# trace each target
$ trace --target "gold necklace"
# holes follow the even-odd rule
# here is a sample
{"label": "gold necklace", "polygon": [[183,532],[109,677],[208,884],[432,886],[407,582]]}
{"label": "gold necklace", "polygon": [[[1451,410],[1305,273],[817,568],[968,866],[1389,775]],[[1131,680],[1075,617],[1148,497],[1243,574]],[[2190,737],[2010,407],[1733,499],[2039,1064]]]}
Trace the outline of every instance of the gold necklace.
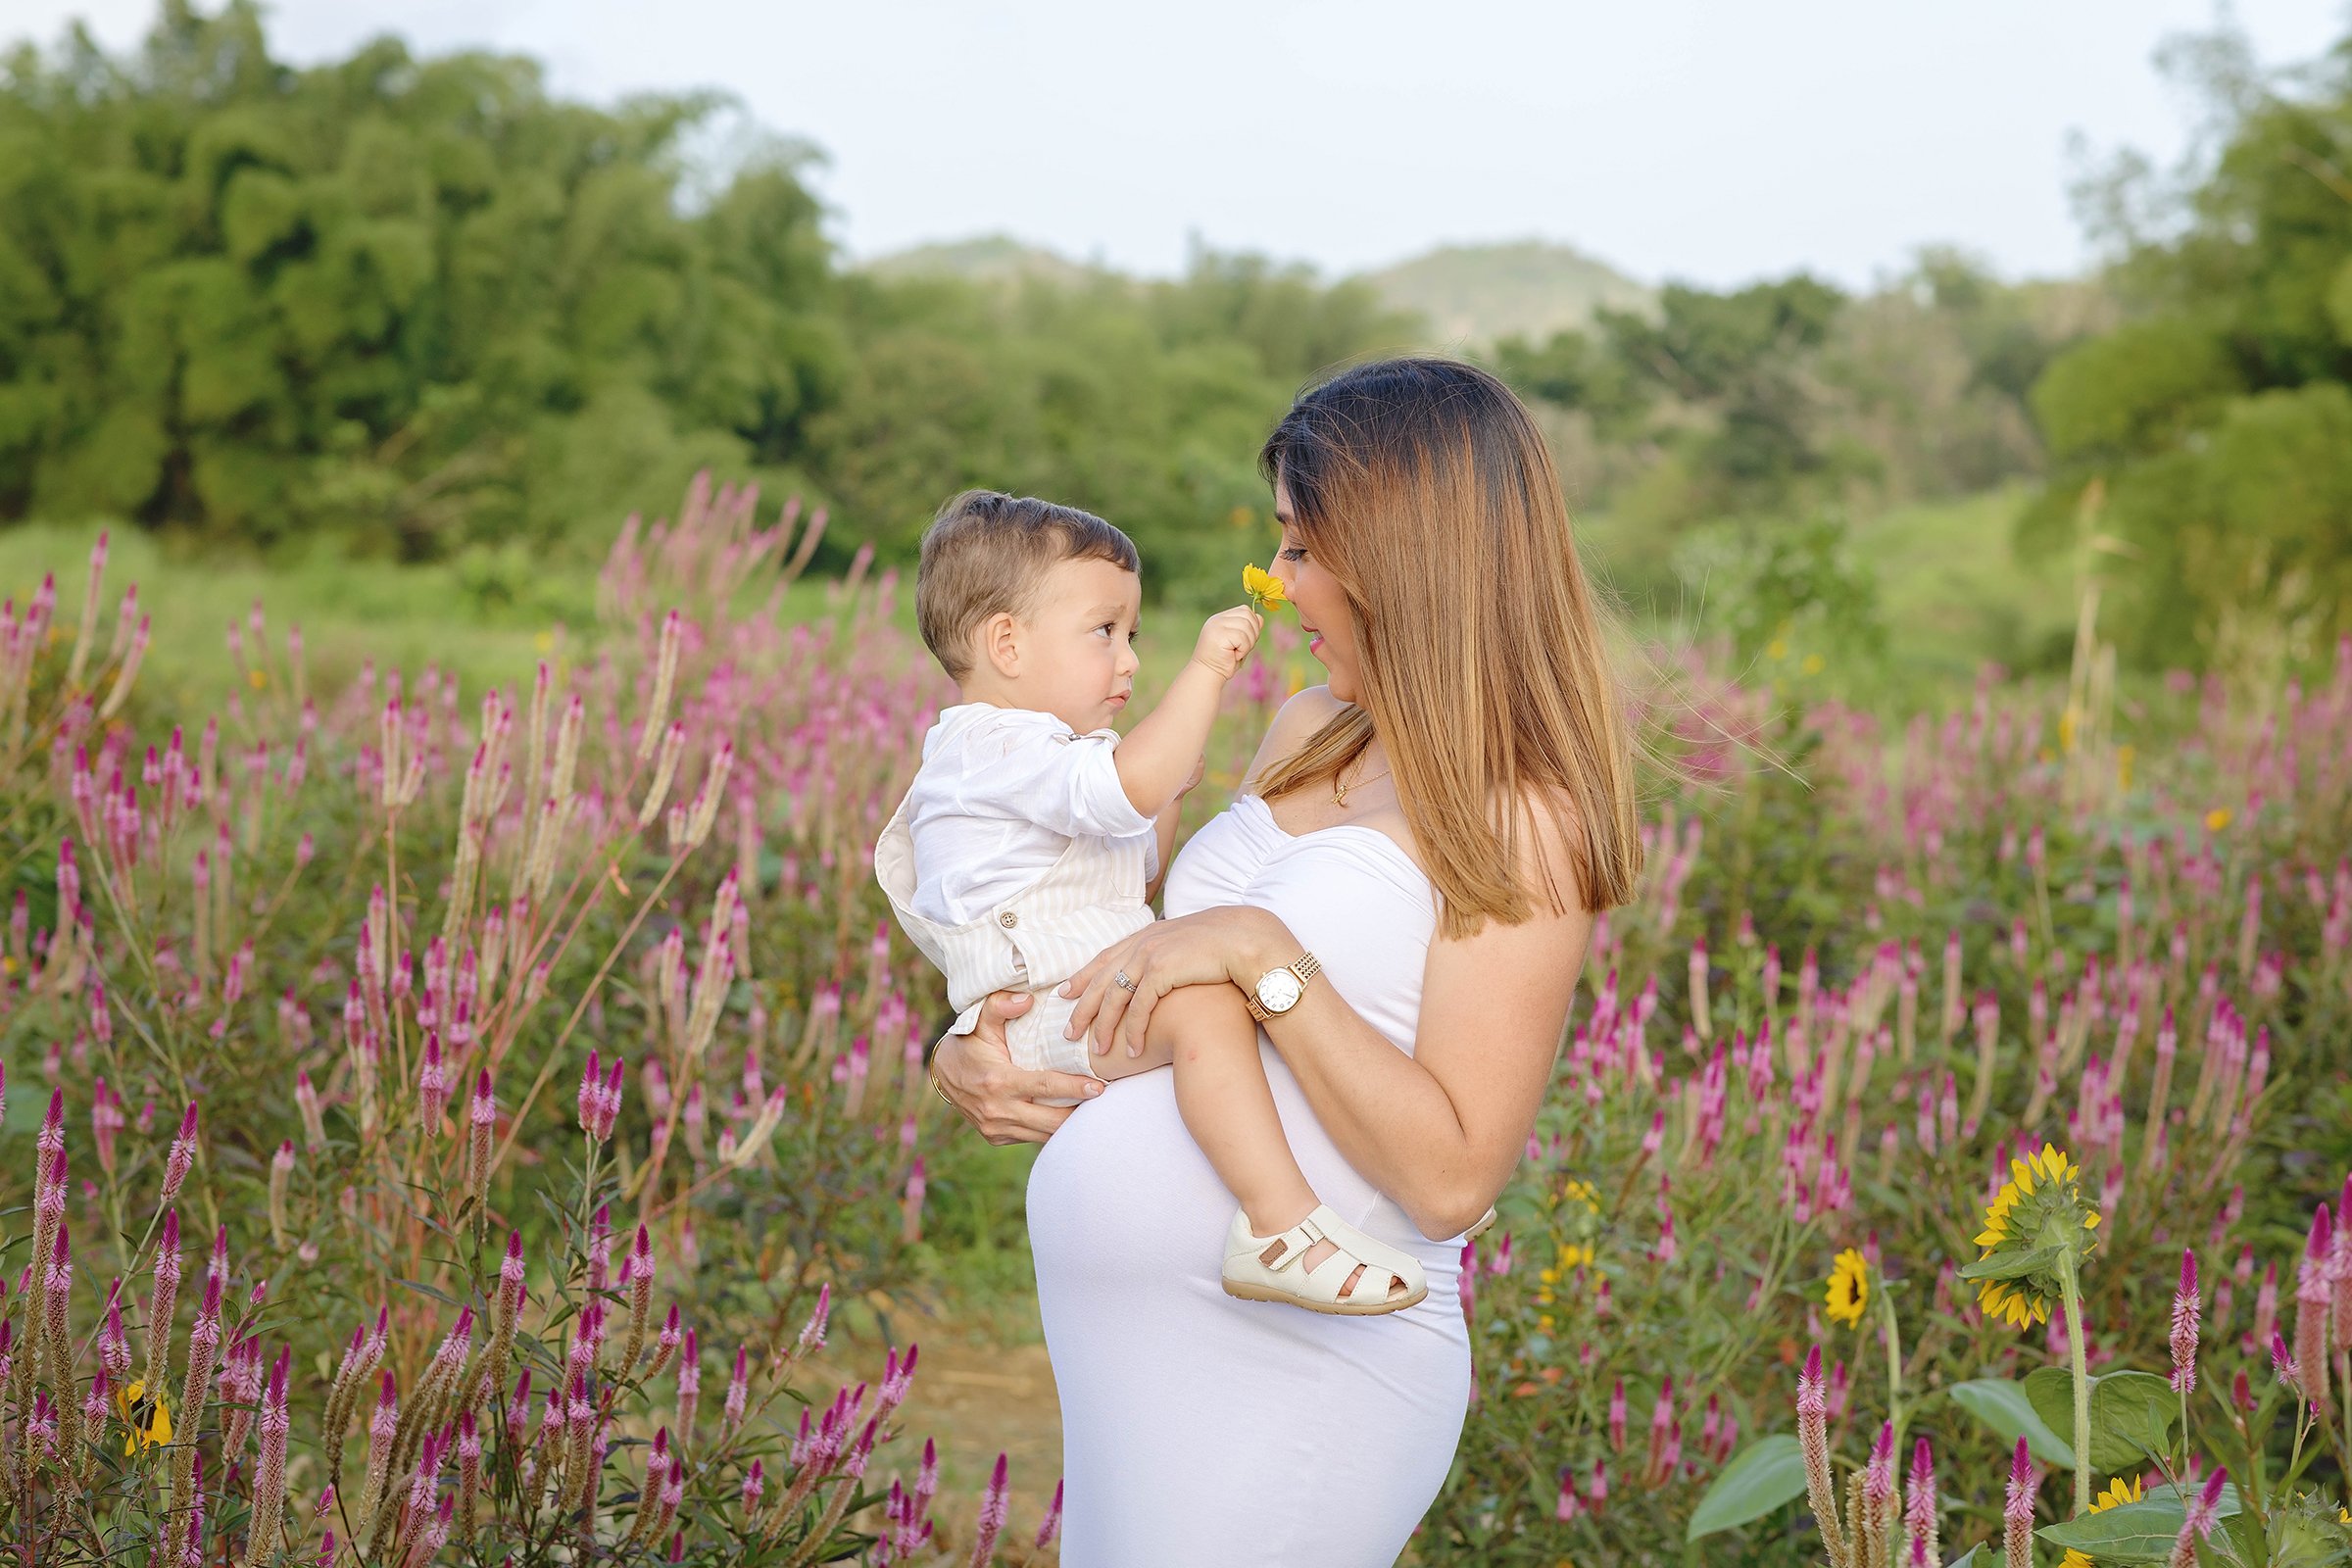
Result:
{"label": "gold necklace", "polygon": [[1345,808],[1348,789],[1388,777],[1392,769],[1384,769],[1381,773],[1359,778],[1351,785],[1345,783],[1337,772],[1334,776],[1334,805]]}

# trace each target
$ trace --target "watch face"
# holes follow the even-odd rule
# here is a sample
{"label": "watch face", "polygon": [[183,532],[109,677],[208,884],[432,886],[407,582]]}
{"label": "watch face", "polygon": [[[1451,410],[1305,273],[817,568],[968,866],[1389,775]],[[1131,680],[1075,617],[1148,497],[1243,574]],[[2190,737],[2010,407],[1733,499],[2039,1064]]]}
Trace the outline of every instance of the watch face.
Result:
{"label": "watch face", "polygon": [[1302,991],[1300,983],[1290,969],[1275,969],[1260,977],[1255,989],[1260,1004],[1270,1013],[1285,1013],[1298,1001]]}

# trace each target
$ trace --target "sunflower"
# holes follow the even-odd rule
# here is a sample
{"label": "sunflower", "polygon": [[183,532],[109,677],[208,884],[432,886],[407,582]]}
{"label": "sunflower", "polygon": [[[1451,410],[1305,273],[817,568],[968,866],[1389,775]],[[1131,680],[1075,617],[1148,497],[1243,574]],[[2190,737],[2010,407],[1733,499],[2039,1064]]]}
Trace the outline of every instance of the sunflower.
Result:
{"label": "sunflower", "polygon": [[134,1455],[141,1447],[168,1446],[172,1440],[172,1430],[167,1402],[160,1396],[152,1400],[145,1398],[143,1381],[134,1380],[115,1392],[118,1413],[127,1429],[124,1452],[126,1457]]}
{"label": "sunflower", "polygon": [[1278,609],[1288,604],[1286,587],[1282,579],[1251,564],[1245,564],[1243,586],[1254,609],[1262,613],[1269,610]]}
{"label": "sunflower", "polygon": [[1825,1304],[1829,1317],[1849,1327],[1858,1328],[1868,1308],[1872,1288],[1869,1262],[1860,1250],[1849,1248],[1838,1253],[1826,1289]]}
{"label": "sunflower", "polygon": [[[2119,1477],[2112,1480],[2091,1503],[2090,1512],[2095,1513],[2107,1510],[2122,1503],[2142,1500],[2143,1489],[2140,1479]],[[2093,1559],[2080,1550],[2068,1548],[2060,1568],[2093,1568]]]}
{"label": "sunflower", "polygon": [[2100,1216],[2082,1191],[2081,1167],[2055,1147],[2045,1144],[2036,1154],[2011,1160],[2012,1180],[2003,1186],[1985,1212],[1984,1228],[1974,1241],[1984,1250],[1979,1261],[1962,1274],[1979,1282],[1979,1304],[1986,1315],[2020,1328],[2048,1320],[2050,1310],[2063,1297],[2060,1262],[2069,1256],[2077,1264],[2089,1253]]}

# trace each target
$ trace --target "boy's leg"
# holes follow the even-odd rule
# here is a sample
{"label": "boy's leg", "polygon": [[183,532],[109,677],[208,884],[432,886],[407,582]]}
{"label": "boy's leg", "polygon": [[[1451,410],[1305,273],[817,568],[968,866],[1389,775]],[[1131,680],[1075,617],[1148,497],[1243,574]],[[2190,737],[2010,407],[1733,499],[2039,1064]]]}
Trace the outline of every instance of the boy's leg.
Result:
{"label": "boy's leg", "polygon": [[1255,1235],[1275,1236],[1305,1219],[1319,1202],[1288,1148],[1257,1047],[1257,1030],[1239,992],[1229,986],[1184,986],[1163,997],[1154,1008],[1147,1043],[1151,1055],[1165,1050],[1174,1061],[1176,1102],[1190,1133],[1240,1204]]}
{"label": "boy's leg", "polygon": [[[1320,1202],[1290,1151],[1258,1051],[1256,1026],[1238,991],[1227,985],[1183,986],[1163,997],[1153,1010],[1143,1056],[1127,1057],[1122,1051],[1090,1057],[1095,1073],[1107,1081],[1172,1064],[1178,1105],[1188,1130],[1238,1202],[1257,1237],[1275,1237],[1309,1216]],[[1332,1242],[1316,1242],[1304,1255],[1301,1266],[1310,1272],[1335,1250]],[[1351,1296],[1364,1270],[1354,1269],[1339,1294]],[[1276,1262],[1278,1250],[1270,1246],[1265,1261]]]}

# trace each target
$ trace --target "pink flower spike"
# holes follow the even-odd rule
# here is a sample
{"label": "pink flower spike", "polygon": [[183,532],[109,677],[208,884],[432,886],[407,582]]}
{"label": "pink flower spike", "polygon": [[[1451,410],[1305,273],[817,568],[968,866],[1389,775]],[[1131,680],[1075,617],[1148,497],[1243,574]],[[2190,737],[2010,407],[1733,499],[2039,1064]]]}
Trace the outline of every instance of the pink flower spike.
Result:
{"label": "pink flower spike", "polygon": [[1035,1542],[1035,1550],[1042,1551],[1051,1546],[1058,1535],[1062,1510],[1064,1483],[1057,1479],[1056,1486],[1040,1525]]}
{"label": "pink flower spike", "polygon": [[977,1518],[972,1551],[967,1559],[968,1568],[986,1568],[994,1559],[996,1543],[1004,1525],[1008,1509],[1008,1463],[1006,1454],[1000,1451],[985,1491]]}
{"label": "pink flower spike", "polygon": [[2026,1439],[2021,1437],[2016,1444],[2005,1498],[2004,1513],[2004,1555],[2007,1568],[2031,1568],[2031,1549],[2036,1478]]}
{"label": "pink flower spike", "polygon": [[451,1096],[451,1090],[442,1056],[439,1034],[427,1031],[417,1084],[417,1090],[420,1124],[428,1132],[437,1130]]}
{"label": "pink flower spike", "polygon": [[593,1047],[588,1054],[577,1093],[577,1116],[582,1130],[592,1139],[602,1142],[598,1135],[602,1098],[601,1066],[599,1054]]}
{"label": "pink flower spike", "polygon": [[798,1347],[803,1352],[823,1347],[830,1303],[830,1282],[821,1285],[814,1307],[799,1336]]}
{"label": "pink flower spike", "polygon": [[2169,1342],[2173,1365],[2170,1383],[2175,1392],[2186,1394],[2194,1389],[2201,1315],[2197,1266],[2193,1250],[2184,1250],[2180,1280],[2173,1305]]}
{"label": "pink flower spike", "polygon": [[175,1200],[192,1167],[195,1154],[198,1123],[197,1102],[191,1102],[185,1108],[178,1132],[170,1148],[159,1203],[167,1206]]}

